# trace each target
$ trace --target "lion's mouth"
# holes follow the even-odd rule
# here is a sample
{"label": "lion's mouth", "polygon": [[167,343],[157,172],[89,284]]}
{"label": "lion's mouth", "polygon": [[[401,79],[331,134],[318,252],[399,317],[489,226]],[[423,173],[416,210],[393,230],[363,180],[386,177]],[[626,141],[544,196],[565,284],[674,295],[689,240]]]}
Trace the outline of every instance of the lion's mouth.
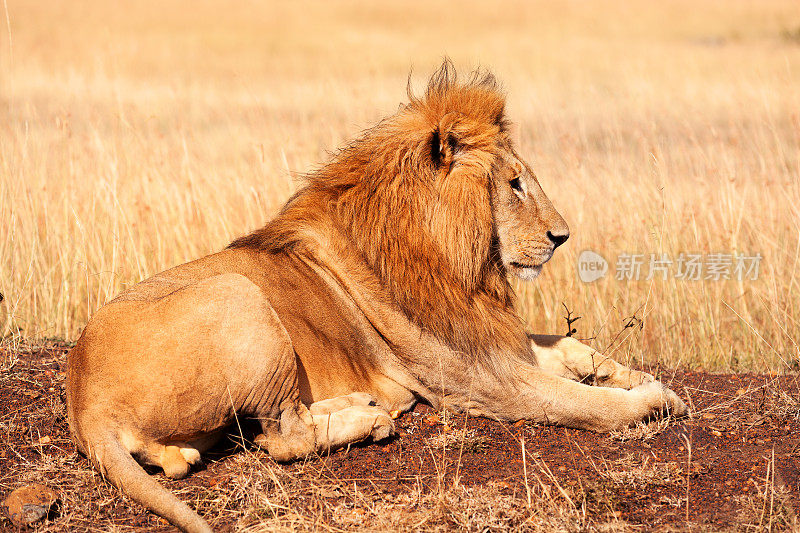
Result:
{"label": "lion's mouth", "polygon": [[539,267],[542,265],[538,264],[526,264],[514,261],[513,261],[509,264],[513,267],[519,269],[526,269]]}
{"label": "lion's mouth", "polygon": [[516,261],[508,262],[510,269],[510,273],[519,278],[526,281],[531,281],[538,277],[542,270],[542,264],[528,263],[523,263]]}

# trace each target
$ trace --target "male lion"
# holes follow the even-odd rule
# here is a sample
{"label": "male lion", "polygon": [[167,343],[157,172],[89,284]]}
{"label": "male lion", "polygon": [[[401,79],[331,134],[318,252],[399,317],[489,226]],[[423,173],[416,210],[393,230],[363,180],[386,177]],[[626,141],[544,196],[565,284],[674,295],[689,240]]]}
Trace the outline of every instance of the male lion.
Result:
{"label": "male lion", "polygon": [[[649,374],[630,370],[571,338],[528,335],[514,308],[508,274],[532,280],[569,235],[567,224],[551,205],[530,168],[517,154],[508,136],[503,97],[491,75],[476,75],[461,84],[447,62],[430,80],[423,98],[410,95],[410,103],[341,150],[327,165],[309,175],[307,183],[265,227],[235,241],[224,251],[163,272],[127,290],[96,313],[69,355],[68,404],[70,426],[79,447],[119,489],[185,531],[210,531],[206,522],[144,472],[137,462],[162,467],[167,477],[181,478],[238,415],[258,418],[264,433],[255,439],[278,461],[290,460],[367,438],[382,439],[394,431],[389,411],[407,411],[418,401],[503,420],[525,419],[605,432],[666,411],[683,416],[686,404]],[[605,388],[580,383],[590,377]]]}

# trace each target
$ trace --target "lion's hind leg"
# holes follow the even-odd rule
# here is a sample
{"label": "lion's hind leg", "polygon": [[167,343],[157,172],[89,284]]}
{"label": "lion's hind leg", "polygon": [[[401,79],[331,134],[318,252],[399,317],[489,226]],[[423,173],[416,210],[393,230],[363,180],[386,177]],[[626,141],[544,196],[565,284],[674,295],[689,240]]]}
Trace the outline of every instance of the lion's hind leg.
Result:
{"label": "lion's hind leg", "polygon": [[272,421],[263,421],[262,426],[264,433],[255,438],[256,444],[265,448],[274,459],[281,462],[295,460],[317,452],[324,453],[357,442],[371,438],[376,441],[389,437],[395,432],[394,424],[388,412],[379,406],[369,405],[375,401],[371,395],[363,393],[352,394],[314,403],[310,409],[300,402],[283,409],[278,425]]}
{"label": "lion's hind leg", "polygon": [[537,366],[543,371],[586,384],[629,389],[655,381],[654,377],[649,373],[633,370],[571,337],[564,337],[552,335],[530,335],[531,345],[535,354]]}
{"label": "lion's hind leg", "polygon": [[305,406],[297,400],[282,410],[278,421],[266,419],[261,422],[263,433],[254,439],[255,444],[266,449],[272,458],[280,462],[286,462],[305,457],[315,452],[317,448],[315,438],[313,419]]}
{"label": "lion's hind leg", "polygon": [[192,466],[200,463],[200,454],[195,448],[188,448],[182,444],[164,444],[157,442],[150,442],[144,443],[137,449],[128,451],[136,455],[140,462],[146,464],[158,467],[162,469],[166,477],[173,479],[181,479],[187,476]]}
{"label": "lion's hind leg", "polygon": [[160,458],[160,462],[166,476],[173,479],[180,479],[186,476],[190,470],[190,466],[183,454],[181,452],[181,447],[169,445],[164,447]]}

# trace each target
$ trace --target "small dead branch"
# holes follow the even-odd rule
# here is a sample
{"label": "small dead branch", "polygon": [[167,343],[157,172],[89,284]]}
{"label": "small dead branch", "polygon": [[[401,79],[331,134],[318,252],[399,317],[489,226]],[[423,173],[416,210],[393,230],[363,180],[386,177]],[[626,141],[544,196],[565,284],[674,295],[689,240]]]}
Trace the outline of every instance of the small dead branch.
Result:
{"label": "small dead branch", "polygon": [[570,337],[576,333],[577,333],[577,329],[572,327],[573,324],[582,318],[581,316],[577,316],[573,317],[570,309],[562,301],[562,305],[567,313],[564,318],[567,324],[567,332],[564,336]]}

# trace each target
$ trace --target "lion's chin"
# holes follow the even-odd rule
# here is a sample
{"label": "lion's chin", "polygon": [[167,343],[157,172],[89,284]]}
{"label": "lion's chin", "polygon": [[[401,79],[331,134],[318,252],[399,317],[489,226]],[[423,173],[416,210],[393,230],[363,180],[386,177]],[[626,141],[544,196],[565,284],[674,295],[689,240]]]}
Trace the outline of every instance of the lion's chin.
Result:
{"label": "lion's chin", "polygon": [[519,278],[526,281],[532,281],[538,277],[542,270],[542,265],[524,265],[517,263],[513,263],[507,266],[508,270],[514,275]]}

